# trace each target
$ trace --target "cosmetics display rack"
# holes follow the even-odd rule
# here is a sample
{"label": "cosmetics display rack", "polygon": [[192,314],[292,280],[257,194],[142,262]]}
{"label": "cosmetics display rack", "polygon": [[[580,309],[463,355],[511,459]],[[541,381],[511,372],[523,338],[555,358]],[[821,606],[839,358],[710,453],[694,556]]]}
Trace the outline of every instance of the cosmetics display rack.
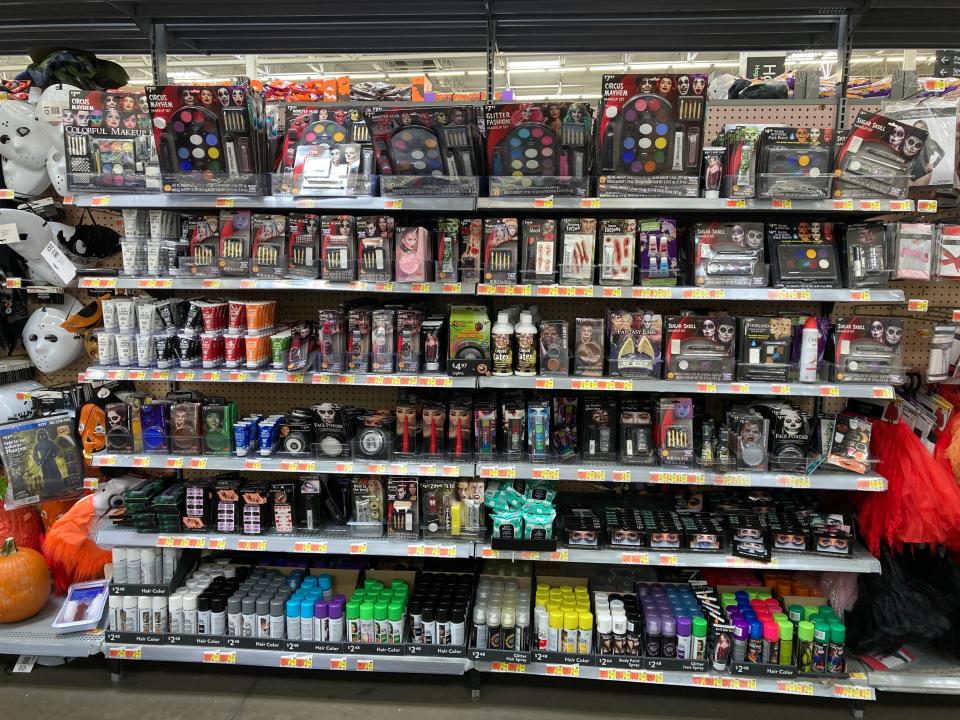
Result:
{"label": "cosmetics display rack", "polygon": [[[664,670],[649,670],[538,662],[522,663],[476,662],[476,668],[482,672],[498,672],[555,677],[564,677],[698,688],[708,688],[855,700],[862,701],[872,701],[876,699],[875,689],[868,684],[866,675],[861,672],[852,672],[847,679],[838,680],[802,677],[782,679],[706,673],[693,673]],[[657,663],[655,659],[647,662]]]}
{"label": "cosmetics display rack", "polygon": [[58,633],[51,629],[51,625],[55,620],[60,609],[60,603],[52,601],[34,617],[17,623],[0,625],[0,655],[30,655],[63,658],[84,657],[99,654],[104,637],[103,629],[70,633]]}
{"label": "cosmetics display rack", "polygon": [[834,384],[806,383],[710,382],[675,381],[609,378],[587,378],[564,376],[453,377],[442,375],[343,373],[297,373],[270,370],[186,369],[161,369],[122,367],[90,366],[79,375],[79,381],[107,380],[199,382],[250,382],[307,385],[355,385],[359,386],[476,389],[513,389],[673,393],[741,395],[771,395],[801,397],[888,399],[895,397],[892,386],[848,383]]}
{"label": "cosmetics display rack", "polygon": [[481,198],[420,196],[386,197],[360,196],[356,197],[298,198],[286,195],[262,196],[228,196],[154,193],[150,194],[71,195],[64,198],[65,203],[82,207],[120,209],[129,208],[182,209],[202,208],[299,209],[337,209],[345,211],[400,211],[460,212],[478,210],[552,210],[561,211],[580,210],[693,211],[700,212],[729,211],[759,211],[843,213],[937,212],[937,201],[892,200],[888,198],[808,200],[735,198],[657,198],[485,197]]}
{"label": "cosmetics display rack", "polygon": [[379,463],[345,460],[286,459],[274,457],[192,456],[153,454],[118,454],[99,452],[92,457],[92,466],[149,469],[341,474],[358,475],[414,475],[422,477],[478,477],[486,479],[521,479],[624,483],[631,482],[684,485],[711,485],[721,487],[758,487],[879,492],[886,490],[886,480],[878,475],[841,472],[820,472],[808,475],[780,473],[722,473],[689,469],[612,465],[560,465],[502,462],[455,463],[444,461],[395,461]]}
{"label": "cosmetics display rack", "polygon": [[[359,281],[341,282],[318,279],[287,278],[274,280],[259,278],[178,278],[118,277],[86,277],[78,278],[77,286],[82,289],[202,290],[241,290],[252,289],[269,290],[363,292],[427,295],[476,295],[475,283],[457,282],[427,282],[421,283],[398,281],[381,282]],[[883,296],[886,301],[896,301],[889,293],[896,291],[874,291],[873,295]],[[849,298],[849,292],[833,291]],[[902,302],[902,291],[898,299]]]}

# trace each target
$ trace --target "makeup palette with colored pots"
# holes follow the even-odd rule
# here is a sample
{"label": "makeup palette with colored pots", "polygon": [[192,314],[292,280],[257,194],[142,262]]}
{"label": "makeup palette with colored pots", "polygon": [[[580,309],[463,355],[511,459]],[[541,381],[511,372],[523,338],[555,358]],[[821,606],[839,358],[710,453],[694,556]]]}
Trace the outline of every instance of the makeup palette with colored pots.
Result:
{"label": "makeup palette with colored pots", "polygon": [[781,127],[765,127],[760,134],[757,169],[757,197],[768,198],[824,199],[829,197],[831,186],[833,128]]}
{"label": "makeup palette with colored pots", "polygon": [[146,89],[165,192],[228,192],[240,194],[259,193],[263,191],[263,181],[259,174],[263,171],[266,155],[265,147],[266,137],[261,117],[262,97],[245,86],[195,87],[183,86],[166,86]]}
{"label": "makeup palette with colored pots", "polygon": [[773,286],[778,287],[832,288],[840,287],[840,276],[835,243],[836,229],[833,224],[816,221],[802,221],[792,224],[768,224],[766,228],[767,243],[772,264]]}
{"label": "makeup palette with colored pots", "polygon": [[[599,193],[603,196],[697,196],[699,189],[699,169],[705,109],[705,100],[702,94],[695,94],[689,75],[667,75],[644,77],[637,75],[604,75],[604,94],[601,106],[599,136]],[[697,83],[697,89],[702,89],[703,83]]]}
{"label": "makeup palette with colored pots", "polygon": [[420,108],[411,107],[382,110],[364,110],[367,131],[372,141],[377,170],[382,177],[384,194],[414,194],[431,192],[435,194],[452,195],[472,194],[476,192],[478,176],[482,174],[480,167],[480,137],[475,107],[442,107]]}
{"label": "makeup palette with colored pots", "polygon": [[487,157],[490,174],[490,195],[497,196],[543,194],[584,195],[588,186],[589,154],[592,135],[592,118],[589,107],[583,103],[509,103],[486,106],[485,111],[487,138]]}

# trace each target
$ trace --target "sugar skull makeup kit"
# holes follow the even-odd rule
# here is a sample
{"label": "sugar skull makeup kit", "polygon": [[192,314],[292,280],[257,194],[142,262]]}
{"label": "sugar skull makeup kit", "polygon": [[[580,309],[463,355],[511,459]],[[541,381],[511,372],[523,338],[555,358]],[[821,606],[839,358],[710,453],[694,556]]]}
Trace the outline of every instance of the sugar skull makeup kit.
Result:
{"label": "sugar skull makeup kit", "polygon": [[[688,74],[682,86],[678,75],[663,75],[653,78],[628,73],[627,75],[603,75],[603,95],[600,107],[598,142],[598,189],[600,197],[698,197],[700,183],[699,174],[703,141],[705,110],[704,83],[691,83]],[[693,91],[694,87],[702,91],[698,94]]]}

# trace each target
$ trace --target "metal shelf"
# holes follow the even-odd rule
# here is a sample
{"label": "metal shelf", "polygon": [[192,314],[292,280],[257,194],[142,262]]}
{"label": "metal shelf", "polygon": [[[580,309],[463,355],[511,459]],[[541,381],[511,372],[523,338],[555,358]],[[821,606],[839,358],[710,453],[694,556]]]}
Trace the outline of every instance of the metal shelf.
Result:
{"label": "metal shelf", "polygon": [[388,672],[428,674],[462,675],[472,667],[472,662],[465,658],[452,658],[417,656],[357,655],[342,654],[338,655],[312,653],[289,653],[281,651],[223,647],[146,644],[141,645],[104,643],[103,650],[108,659],[135,660],[151,660],[213,664],[243,665],[297,669]]}
{"label": "metal shelf", "polygon": [[112,289],[117,288],[151,290],[241,290],[254,289],[299,291],[310,290],[344,292],[367,292],[401,294],[448,295],[475,295],[477,286],[473,283],[459,283],[427,282],[423,283],[358,281],[340,282],[317,279],[289,278],[272,279],[262,278],[182,278],[110,277],[88,276],[78,278],[77,286],[82,289]]}
{"label": "metal shelf", "polygon": [[621,378],[593,378],[562,376],[509,376],[501,377],[487,376],[478,378],[478,388],[508,388],[515,389],[603,391],[660,393],[665,392],[702,394],[757,395],[774,395],[804,397],[890,399],[895,396],[892,386],[845,383],[830,384],[810,383],[715,382],[670,381]]}
{"label": "metal shelf", "polygon": [[372,475],[411,475],[433,477],[473,477],[475,463],[396,461],[378,463],[349,460],[320,460],[299,458],[216,456],[190,456],[163,454],[118,454],[101,452],[93,455],[91,462],[94,467],[122,467],[146,469],[241,471],[239,472],[273,472]]}
{"label": "metal shelf", "polygon": [[121,380],[163,382],[171,381],[190,382],[267,383],[309,385],[345,385],[476,389],[476,378],[425,374],[392,374],[388,375],[361,373],[297,373],[271,370],[189,369],[171,369],[125,368],[101,366],[91,366],[79,375],[80,382],[95,380]]}
{"label": "metal shelf", "polygon": [[73,204],[80,207],[108,208],[112,209],[133,208],[179,209],[238,208],[284,210],[325,209],[348,211],[376,211],[401,210],[451,212],[473,211],[476,206],[476,199],[472,197],[421,196],[383,197],[376,196],[300,197],[285,195],[259,196],[235,195],[159,193],[137,194],[90,194],[80,193],[65,197],[64,204]]}
{"label": "metal shelf", "polygon": [[487,479],[536,479],[570,481],[628,483],[644,482],[675,485],[706,485],[724,487],[757,487],[881,492],[887,489],[887,479],[875,474],[860,475],[848,472],[817,472],[810,475],[767,472],[732,472],[726,473],[695,469],[617,465],[585,465],[581,463],[570,465],[535,464],[524,462],[512,463],[501,461],[497,462],[477,462],[475,476]]}
{"label": "metal shelf", "polygon": [[[892,200],[888,198],[807,200],[734,198],[669,198],[642,197],[636,198],[520,197],[477,198],[477,209],[504,210],[558,211],[587,210],[706,212],[747,211],[842,213],[868,213],[915,212],[914,200]],[[934,212],[925,202],[920,209],[921,212]]]}
{"label": "metal shelf", "polygon": [[586,563],[614,565],[665,566],[709,568],[745,568],[763,570],[807,570],[864,573],[881,573],[880,562],[859,545],[855,545],[849,557],[835,557],[822,554],[774,552],[770,563],[759,562],[745,558],[719,553],[683,551],[656,548],[592,549],[561,548],[554,552],[508,551],[493,550],[488,543],[477,546],[477,554],[485,559],[532,560],[556,562]]}
{"label": "metal shelf", "polygon": [[946,653],[924,646],[909,644],[906,649],[916,657],[916,661],[892,670],[880,671],[867,670],[868,682],[874,689],[885,692],[898,692],[928,694],[960,695],[960,662]]}
{"label": "metal shelf", "polygon": [[217,533],[186,533],[174,534],[140,533],[127,529],[110,527],[98,530],[97,543],[110,546],[143,547],[173,547],[189,549],[205,549],[235,551],[256,551],[322,554],[389,556],[439,558],[470,558],[475,556],[473,541],[454,540],[367,538],[350,537],[344,533],[311,533],[283,534],[271,533],[260,536]]}
{"label": "metal shelf", "polygon": [[476,288],[476,294],[482,296],[512,296],[547,298],[553,297],[578,299],[584,298],[661,300],[708,300],[803,302],[905,303],[904,291],[895,289],[865,289],[743,288],[664,287],[648,286],[637,287],[546,285],[501,285],[479,284]]}
{"label": "metal shelf", "polygon": [[99,653],[105,632],[101,629],[82,632],[60,634],[55,632],[51,626],[57,616],[62,598],[51,598],[46,607],[36,616],[18,623],[0,625],[0,655],[31,655],[68,658],[85,657]]}
{"label": "metal shelf", "polygon": [[712,688],[743,691],[869,701],[876,700],[875,692],[860,675],[841,680],[812,678],[804,676],[779,679],[741,675],[671,671],[629,670],[611,667],[551,664],[535,662],[519,664],[476,662],[475,666],[479,671],[494,672],[509,672],[522,674],[677,686],[697,688]]}

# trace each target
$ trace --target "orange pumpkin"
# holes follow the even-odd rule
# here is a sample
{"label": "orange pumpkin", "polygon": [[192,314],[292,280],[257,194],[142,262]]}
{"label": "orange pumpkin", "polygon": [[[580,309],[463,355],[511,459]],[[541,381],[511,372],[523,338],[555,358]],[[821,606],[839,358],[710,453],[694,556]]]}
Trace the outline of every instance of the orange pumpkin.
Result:
{"label": "orange pumpkin", "polygon": [[50,594],[50,577],[48,568],[42,556],[37,552],[28,548],[18,549],[13,538],[8,536],[0,550],[0,623],[13,623],[32,617],[45,607]]}

